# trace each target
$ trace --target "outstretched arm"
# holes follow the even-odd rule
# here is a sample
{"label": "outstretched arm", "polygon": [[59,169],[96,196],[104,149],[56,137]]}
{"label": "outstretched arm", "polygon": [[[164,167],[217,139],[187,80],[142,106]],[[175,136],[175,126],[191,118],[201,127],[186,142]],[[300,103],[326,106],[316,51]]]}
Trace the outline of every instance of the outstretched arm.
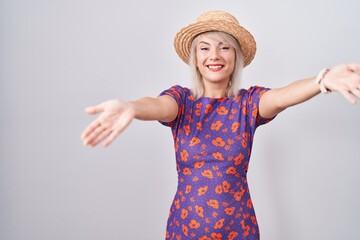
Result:
{"label": "outstretched arm", "polygon": [[110,100],[102,103],[96,106],[86,108],[85,111],[89,114],[100,114],[83,132],[81,136],[84,145],[89,146],[95,146],[103,140],[103,146],[105,147],[111,144],[118,135],[131,123],[133,119],[146,120],[157,120],[169,122],[176,118],[178,111],[178,107],[176,102],[172,97],[164,95],[156,98],[147,97],[131,102],[125,102],[117,100]]}
{"label": "outstretched arm", "polygon": [[[274,116],[289,107],[299,104],[308,100],[320,93],[320,89],[319,84],[315,82],[315,77],[296,81],[285,87],[269,90],[261,97],[259,105],[259,112],[262,117],[269,118]],[[358,73],[360,70],[360,64],[344,64],[336,66],[327,72],[325,76],[321,80],[323,85],[327,90],[339,92],[352,104],[356,104],[358,98],[360,98],[360,74]]]}

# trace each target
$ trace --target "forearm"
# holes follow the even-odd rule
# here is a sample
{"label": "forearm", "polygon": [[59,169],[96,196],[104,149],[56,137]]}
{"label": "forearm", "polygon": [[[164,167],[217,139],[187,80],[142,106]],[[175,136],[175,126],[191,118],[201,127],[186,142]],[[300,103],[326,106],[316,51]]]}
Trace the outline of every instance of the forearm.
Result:
{"label": "forearm", "polygon": [[315,82],[315,78],[307,78],[309,79],[299,80],[292,83],[287,86],[280,88],[272,89],[266,92],[262,97],[260,101],[260,115],[269,119],[287,108],[306,101],[310,99],[320,93],[319,85]]}
{"label": "forearm", "polygon": [[320,93],[319,85],[315,82],[315,78],[307,78],[309,79],[299,80],[294,82],[285,87],[277,89],[274,89],[274,100],[277,106],[282,109],[285,109],[292,106],[299,104],[308,100]]}
{"label": "forearm", "polygon": [[132,108],[134,112],[134,118],[141,120],[154,120],[167,121],[171,121],[176,118],[177,112],[177,105],[174,99],[168,96],[164,96],[156,98],[146,97],[134,101],[128,102]]}

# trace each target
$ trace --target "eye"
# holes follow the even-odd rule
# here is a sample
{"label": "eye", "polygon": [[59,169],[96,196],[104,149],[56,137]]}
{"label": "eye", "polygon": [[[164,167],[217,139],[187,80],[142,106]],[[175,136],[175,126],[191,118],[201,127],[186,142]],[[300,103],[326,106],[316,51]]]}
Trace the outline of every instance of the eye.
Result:
{"label": "eye", "polygon": [[226,46],[224,46],[220,48],[221,50],[226,51],[230,49],[230,47]]}
{"label": "eye", "polygon": [[207,47],[200,47],[200,50],[203,51],[208,51],[210,49]]}

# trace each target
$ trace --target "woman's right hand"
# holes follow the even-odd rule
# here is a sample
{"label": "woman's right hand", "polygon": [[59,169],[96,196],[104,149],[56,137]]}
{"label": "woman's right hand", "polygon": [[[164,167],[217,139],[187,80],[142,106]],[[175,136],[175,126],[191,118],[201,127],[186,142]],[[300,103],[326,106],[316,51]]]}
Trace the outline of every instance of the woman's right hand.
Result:
{"label": "woman's right hand", "polygon": [[106,147],[111,144],[118,135],[131,123],[135,116],[135,112],[132,106],[129,102],[125,102],[117,100],[110,100],[102,103],[96,106],[89,107],[85,109],[85,112],[89,114],[100,114],[93,122],[86,127],[81,136],[84,145],[93,147],[97,145],[103,141],[103,146]]}

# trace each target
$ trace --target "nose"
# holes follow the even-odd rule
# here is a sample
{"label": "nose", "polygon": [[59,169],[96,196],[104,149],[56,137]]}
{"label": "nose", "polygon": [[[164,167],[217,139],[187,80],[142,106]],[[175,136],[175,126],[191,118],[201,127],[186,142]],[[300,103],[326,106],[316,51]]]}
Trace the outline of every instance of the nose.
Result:
{"label": "nose", "polygon": [[219,59],[219,53],[217,49],[214,49],[214,50],[210,52],[210,60],[214,60],[212,61],[217,60]]}

